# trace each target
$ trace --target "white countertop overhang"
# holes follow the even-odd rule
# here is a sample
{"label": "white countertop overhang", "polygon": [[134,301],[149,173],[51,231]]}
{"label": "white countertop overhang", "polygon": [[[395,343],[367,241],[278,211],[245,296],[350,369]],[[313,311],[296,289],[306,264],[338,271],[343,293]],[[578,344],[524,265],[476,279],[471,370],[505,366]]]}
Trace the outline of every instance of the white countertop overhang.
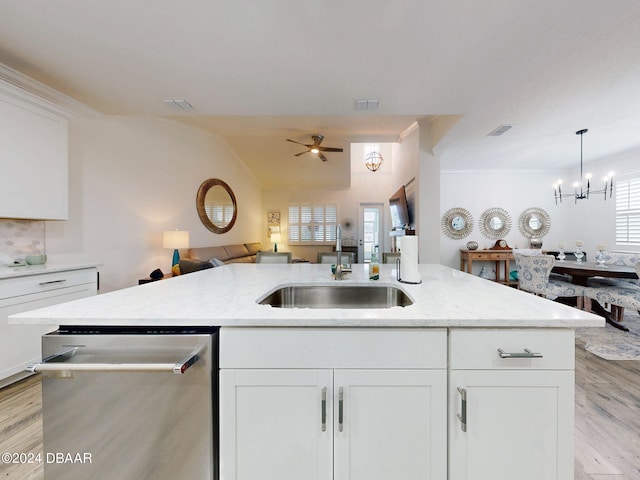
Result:
{"label": "white countertop overhang", "polygon": [[[367,265],[357,264],[344,281],[334,281],[328,264],[232,264],[206,270],[10,316],[9,323],[59,325],[164,326],[188,325],[203,326],[349,327],[426,327],[567,328],[604,326],[604,318],[440,265],[423,264],[418,267],[423,281],[416,286],[397,282],[395,265],[380,265],[380,281],[368,280]],[[414,303],[408,307],[340,309],[281,308],[257,304],[257,300],[281,286],[294,285],[334,285],[338,287],[351,284],[395,285],[405,291]]]}

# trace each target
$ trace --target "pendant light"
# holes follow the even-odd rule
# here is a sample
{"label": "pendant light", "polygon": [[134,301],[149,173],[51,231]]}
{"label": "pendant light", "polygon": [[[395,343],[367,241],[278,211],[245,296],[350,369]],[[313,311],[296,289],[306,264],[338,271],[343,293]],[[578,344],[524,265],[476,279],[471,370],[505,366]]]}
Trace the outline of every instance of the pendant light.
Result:
{"label": "pendant light", "polygon": [[[576,135],[580,135],[580,181],[573,184],[574,192],[572,193],[562,193],[562,179],[559,179],[556,184],[553,184],[555,201],[557,206],[559,200],[562,204],[562,198],[573,197],[576,204],[577,200],[588,199],[590,195],[597,194],[604,194],[604,201],[607,197],[607,191],[609,191],[609,196],[612,197],[613,183],[613,174],[611,173],[603,179],[605,183],[604,188],[600,190],[591,190],[591,174],[589,173],[583,177],[583,135],[588,132],[588,129],[582,129],[576,132]],[[584,185],[584,179],[586,179],[586,189]]]}
{"label": "pendant light", "polygon": [[365,166],[371,171],[374,172],[381,168],[383,161],[383,157],[378,151],[373,151],[366,155],[364,162]]}

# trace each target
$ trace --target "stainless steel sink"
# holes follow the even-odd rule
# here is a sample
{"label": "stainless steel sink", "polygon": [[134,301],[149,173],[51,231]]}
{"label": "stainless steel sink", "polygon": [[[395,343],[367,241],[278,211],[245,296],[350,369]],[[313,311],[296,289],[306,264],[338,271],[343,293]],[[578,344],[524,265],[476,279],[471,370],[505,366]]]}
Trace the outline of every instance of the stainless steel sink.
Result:
{"label": "stainless steel sink", "polygon": [[347,308],[351,309],[364,308],[390,308],[396,306],[408,306],[414,303],[401,289],[394,286],[374,285],[370,286],[364,285],[342,285],[332,286],[325,285],[303,286],[298,285],[281,287],[260,300],[256,303],[282,308],[313,308],[317,309],[336,308]]}

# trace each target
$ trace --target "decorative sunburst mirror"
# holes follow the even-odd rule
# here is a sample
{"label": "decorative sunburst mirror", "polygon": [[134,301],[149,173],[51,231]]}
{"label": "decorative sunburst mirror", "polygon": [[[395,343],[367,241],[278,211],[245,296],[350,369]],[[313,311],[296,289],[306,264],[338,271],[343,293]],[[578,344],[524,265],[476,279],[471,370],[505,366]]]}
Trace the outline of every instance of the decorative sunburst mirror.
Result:
{"label": "decorative sunburst mirror", "polygon": [[486,237],[492,239],[500,239],[506,237],[509,233],[511,229],[512,223],[511,217],[507,211],[501,208],[496,207],[485,210],[480,218],[480,232]]}
{"label": "decorative sunburst mirror", "polygon": [[540,237],[544,237],[549,231],[551,225],[550,216],[544,209],[533,207],[523,211],[520,216],[518,221],[518,225],[521,233],[527,238]]}
{"label": "decorative sunburst mirror", "polygon": [[467,237],[473,229],[473,219],[470,213],[466,209],[457,207],[449,210],[442,216],[441,223],[442,229],[444,234],[453,239],[461,239]]}

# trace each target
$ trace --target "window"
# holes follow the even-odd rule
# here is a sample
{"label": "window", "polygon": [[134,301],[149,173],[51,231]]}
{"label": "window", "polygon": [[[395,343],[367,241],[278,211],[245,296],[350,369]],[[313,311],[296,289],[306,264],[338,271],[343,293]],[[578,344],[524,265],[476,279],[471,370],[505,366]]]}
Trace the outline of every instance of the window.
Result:
{"label": "window", "polygon": [[306,204],[293,204],[289,206],[288,231],[288,240],[290,244],[323,244],[335,242],[336,238],[337,212],[337,206],[334,204],[320,204],[316,205]]}
{"label": "window", "polygon": [[616,182],[616,244],[626,246],[640,246],[640,177],[638,177]]}

